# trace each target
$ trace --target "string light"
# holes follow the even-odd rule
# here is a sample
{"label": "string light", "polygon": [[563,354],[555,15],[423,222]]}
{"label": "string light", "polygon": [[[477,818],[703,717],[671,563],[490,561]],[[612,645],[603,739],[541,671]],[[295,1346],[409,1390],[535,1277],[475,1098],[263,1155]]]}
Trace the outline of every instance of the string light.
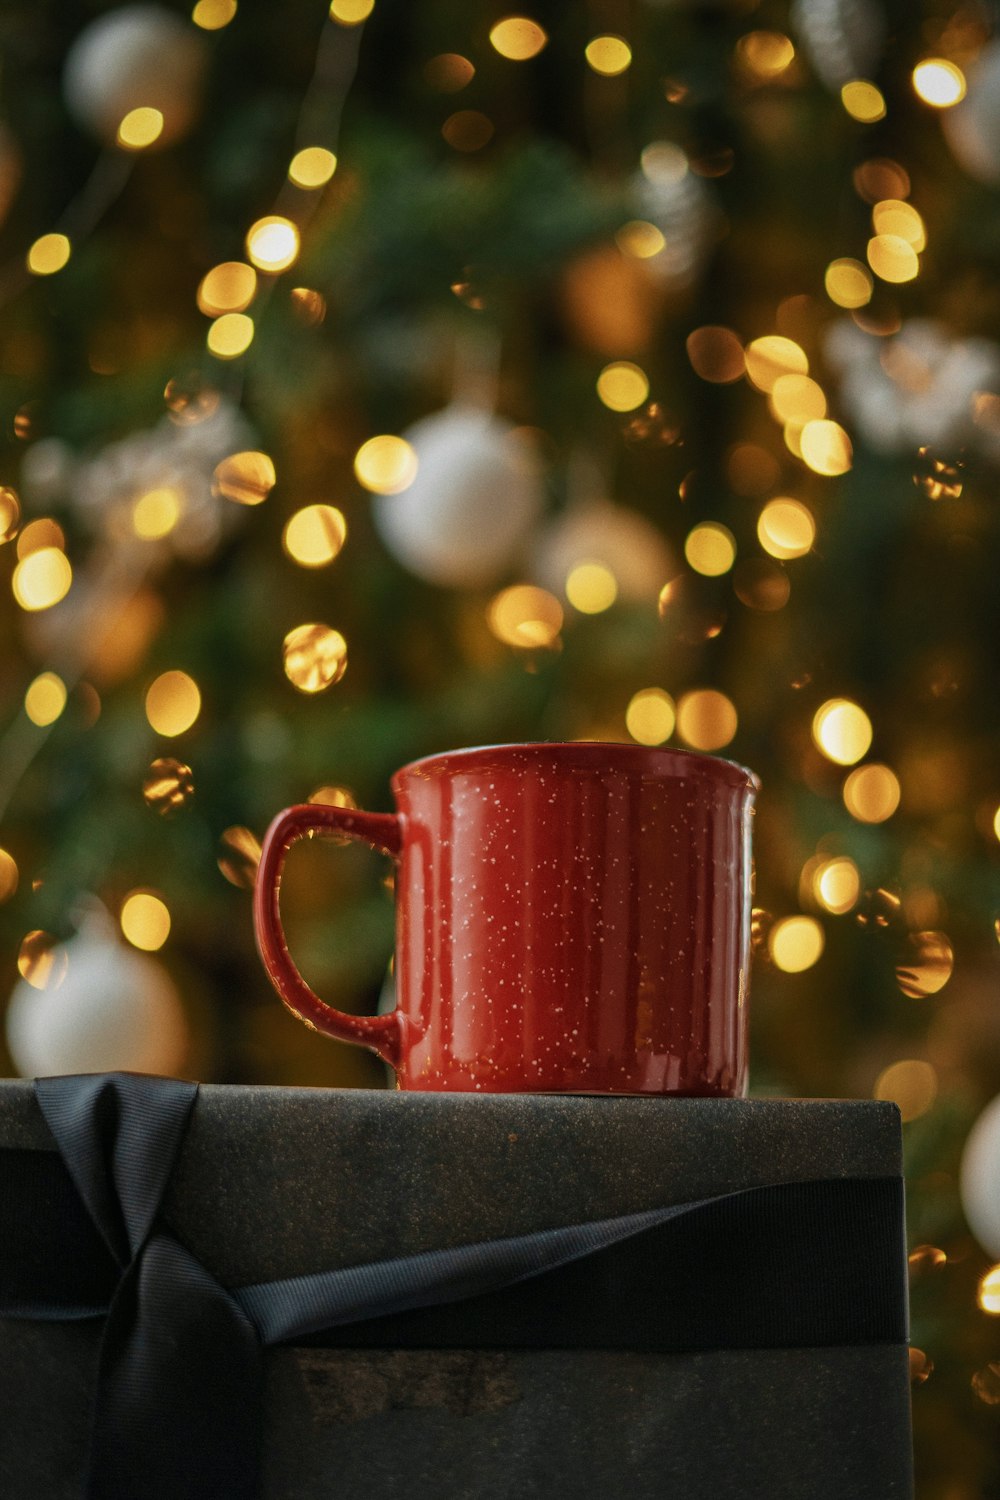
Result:
{"label": "string light", "polygon": [[872,223],[877,235],[893,235],[903,239],[918,253],[926,248],[926,229],[922,217],[912,205],[902,200],[889,198],[876,202],[872,209]]}
{"label": "string light", "polygon": [[286,677],[301,692],[312,695],[320,692],[340,681],[347,670],[347,643],[340,632],[322,623],[315,622],[299,625],[286,634],[283,644],[283,663]]}
{"label": "string light", "polygon": [[810,469],[819,474],[832,477],[845,473],[852,467],[853,451],[849,436],[839,424],[829,419],[809,421],[802,429],[800,437],[801,456]]}
{"label": "string light", "polygon": [[871,300],[874,283],[868,268],[853,258],[841,258],[829,262],[824,277],[824,286],[829,299],[842,308],[853,309],[865,306]]}
{"label": "string light", "polygon": [[874,83],[864,80],[855,80],[844,84],[841,90],[841,99],[846,112],[858,122],[867,124],[874,123],[884,118],[887,112],[884,96]]}
{"label": "string light", "polygon": [[813,872],[811,885],[814,898],[825,910],[835,915],[843,915],[852,909],[860,897],[861,885],[860,871],[852,859],[846,856],[838,856],[820,861]]}
{"label": "string light", "polygon": [[598,376],[596,386],[598,395],[603,404],[611,410],[618,412],[630,411],[639,407],[648,397],[650,388],[648,378],[640,366],[630,362],[619,361],[606,366]]}
{"label": "string light", "polygon": [[689,564],[696,572],[709,577],[719,576],[730,570],[736,558],[736,543],[732,534],[722,523],[706,522],[698,525],[689,532],[684,545],[685,556]]}
{"label": "string light", "polygon": [[812,726],[812,737],[818,749],[832,762],[844,766],[856,764],[867,752],[873,739],[873,729],[870,718],[859,705],[847,699],[831,699],[821,705],[814,715]]}
{"label": "string light", "polygon": [[734,705],[724,693],[710,689],[696,689],[682,696],[677,705],[677,727],[679,735],[686,744],[695,749],[710,751],[720,749],[734,738],[738,725],[738,716]]}
{"label": "string light", "polygon": [[246,450],[228,456],[216,465],[213,475],[213,493],[235,503],[247,506],[254,506],[264,502],[276,483],[276,473],[273,461],[268,454],[255,450]]}
{"label": "string light", "polygon": [[613,572],[604,563],[584,561],[574,566],[568,573],[564,587],[568,601],[579,612],[587,614],[599,614],[612,606],[618,596],[618,584]]}
{"label": "string light", "polygon": [[12,589],[16,601],[22,609],[32,612],[48,609],[61,601],[69,591],[73,578],[72,569],[68,559],[58,547],[45,546],[18,561],[12,577]]}
{"label": "string light", "polygon": [[245,246],[248,258],[255,267],[270,274],[277,274],[289,268],[298,257],[300,246],[299,230],[292,221],[281,215],[268,215],[256,221],[247,232]]}
{"label": "string light", "polygon": [[337,158],[333,152],[323,147],[313,146],[301,149],[294,156],[289,164],[288,173],[289,178],[295,185],[308,190],[318,189],[330,181],[336,171]]}
{"label": "string light", "polygon": [[954,106],[965,97],[967,85],[965,75],[956,64],[942,58],[930,58],[917,64],[912,73],[913,86],[918,96],[926,103],[938,109],[946,109]]}
{"label": "string light", "polygon": [[253,319],[243,313],[226,313],[216,318],[209,328],[206,340],[207,347],[212,354],[221,359],[234,359],[245,353],[253,340],[255,329]]}
{"label": "string light", "polygon": [[846,779],[843,789],[843,799],[848,812],[860,822],[875,824],[888,820],[897,809],[901,796],[900,783],[894,772],[886,765],[871,763],[856,768]]}
{"label": "string light", "polygon": [[70,259],[71,251],[71,242],[65,234],[52,232],[44,235],[35,240],[28,250],[26,261],[29,271],[36,275],[45,276],[52,275],[63,269]]}
{"label": "string light", "polygon": [[501,642],[522,649],[550,648],[558,637],[563,625],[563,611],[558,599],[546,590],[532,585],[522,584],[506,588],[494,597],[487,611],[487,622],[491,631]]}
{"label": "string light", "polygon": [[762,547],[772,556],[784,560],[800,557],[809,552],[813,545],[816,533],[815,522],[811,512],[802,502],[792,498],[778,497],[768,502],[763,508],[758,519],[757,534]]}
{"label": "string light", "polygon": [[799,973],[815,965],[823,953],[825,942],[823,928],[816,919],[803,915],[785,917],[775,922],[768,935],[768,950],[775,967],[787,973]]}
{"label": "string light", "polygon": [[228,261],[215,266],[203,277],[197,292],[197,304],[201,313],[213,318],[229,313],[241,313],[252,303],[257,289],[257,275],[253,267],[243,261]]}
{"label": "string light", "polygon": [[347,528],[344,516],[336,507],[323,504],[314,504],[298,510],[285,525],[282,539],[284,550],[291,559],[302,566],[312,568],[325,566],[337,557],[346,540]]}
{"label": "string light", "polygon": [[747,346],[745,352],[746,373],[752,384],[762,391],[770,394],[781,377],[788,374],[807,375],[809,371],[809,363],[806,353],[796,341],[781,335],[767,335],[752,340]]}
{"label": "string light", "polygon": [[877,234],[868,241],[866,254],[870,267],[880,279],[892,284],[900,284],[914,279],[919,274],[919,259],[913,246],[899,234]]}
{"label": "string light", "polygon": [[416,477],[419,459],[411,444],[399,436],[383,434],[367,440],[358,450],[354,459],[354,473],[363,487],[376,494],[397,494],[408,488]]}

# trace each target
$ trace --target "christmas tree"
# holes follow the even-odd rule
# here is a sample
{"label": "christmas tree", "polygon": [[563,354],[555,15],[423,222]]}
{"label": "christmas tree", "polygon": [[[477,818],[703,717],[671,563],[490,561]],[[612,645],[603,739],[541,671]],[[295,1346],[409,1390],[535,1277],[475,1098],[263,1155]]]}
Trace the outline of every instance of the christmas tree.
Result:
{"label": "christmas tree", "polygon": [[[0,931],[12,1075],[118,1065],[225,1081],[380,1086],[386,1074],[374,1057],[312,1036],[277,1005],[253,950],[249,897],[263,828],[290,801],[388,808],[390,773],[417,756],[461,745],[541,739],[627,740],[723,753],[759,772],[752,1087],[760,1093],[893,1098],[903,1111],[909,1190],[918,1474],[925,1500],[1000,1497],[1000,1196],[1000,1124],[986,1120],[966,1158],[964,1219],[959,1169],[973,1122],[1000,1089],[1000,783],[996,769],[1000,408],[1000,50],[986,6],[849,0],[654,0],[534,7],[529,17],[439,1],[198,1],[193,10],[11,3],[0,17],[6,91],[0,143],[3,632],[0,692]],[[295,954],[308,979],[343,1010],[374,1011],[387,985],[394,920],[389,865],[359,848],[306,847],[292,857],[282,897]]]}

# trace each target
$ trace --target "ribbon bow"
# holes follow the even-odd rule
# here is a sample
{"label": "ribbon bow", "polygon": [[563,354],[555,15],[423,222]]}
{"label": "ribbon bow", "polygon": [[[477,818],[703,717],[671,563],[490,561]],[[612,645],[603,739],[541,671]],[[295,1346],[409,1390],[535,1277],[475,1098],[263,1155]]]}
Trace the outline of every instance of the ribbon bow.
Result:
{"label": "ribbon bow", "polygon": [[350,1347],[636,1349],[659,1351],[905,1342],[907,1332],[900,1178],[828,1179],[750,1189],[651,1211],[228,1290],[172,1235],[159,1210],[198,1090],[194,1084],[152,1077],[113,1075],[37,1080],[35,1093],[60,1152],[0,1150],[0,1193],[12,1228],[0,1241],[0,1315],[51,1320],[105,1316],[85,1490],[87,1500],[218,1500],[251,1500],[258,1492],[258,1447],[262,1422],[263,1346],[306,1340]]}

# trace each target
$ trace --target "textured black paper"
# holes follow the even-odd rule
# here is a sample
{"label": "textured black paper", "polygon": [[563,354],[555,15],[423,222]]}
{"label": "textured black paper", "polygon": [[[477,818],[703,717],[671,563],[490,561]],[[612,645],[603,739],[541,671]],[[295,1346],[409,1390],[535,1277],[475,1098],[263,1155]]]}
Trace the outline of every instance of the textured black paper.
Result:
{"label": "textured black paper", "polygon": [[[628,1353],[286,1349],[269,1354],[265,1475],[267,1500],[348,1496],[434,1500],[671,1494],[680,1485],[687,1499],[906,1500],[911,1493],[906,1349],[874,1348],[727,1352],[664,1356]],[[835,1176],[882,1176],[899,1172],[899,1125],[894,1106],[875,1103],[453,1096],[205,1086],[200,1094],[167,1205],[173,1228],[224,1282],[234,1285],[649,1208],[771,1182]],[[12,1499],[78,1495],[97,1325],[5,1325],[0,1370],[0,1492]],[[28,1083],[0,1084],[0,1146],[52,1147]]]}

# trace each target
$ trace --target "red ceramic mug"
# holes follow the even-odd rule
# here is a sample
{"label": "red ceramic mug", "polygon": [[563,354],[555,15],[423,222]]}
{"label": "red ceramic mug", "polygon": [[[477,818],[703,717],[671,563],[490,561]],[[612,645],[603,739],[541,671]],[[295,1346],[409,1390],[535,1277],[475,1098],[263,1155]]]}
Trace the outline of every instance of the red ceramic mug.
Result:
{"label": "red ceramic mug", "polygon": [[[257,940],[265,967],[286,1007],[316,1030],[371,1048],[395,1069],[400,1089],[433,1091],[638,1093],[731,1096],[746,1093],[752,810],[758,783],[752,772],[702,754],[606,743],[538,744],[464,749],[413,762],[391,778],[398,812],[379,814],[324,805],[293,806],[276,817],[265,838],[253,902]],[[397,861],[396,1010],[374,1017],[344,1014],[323,1002],[303,980],[289,954],[279,915],[279,890],[286,854],[296,839],[326,834],[355,836]]]}

